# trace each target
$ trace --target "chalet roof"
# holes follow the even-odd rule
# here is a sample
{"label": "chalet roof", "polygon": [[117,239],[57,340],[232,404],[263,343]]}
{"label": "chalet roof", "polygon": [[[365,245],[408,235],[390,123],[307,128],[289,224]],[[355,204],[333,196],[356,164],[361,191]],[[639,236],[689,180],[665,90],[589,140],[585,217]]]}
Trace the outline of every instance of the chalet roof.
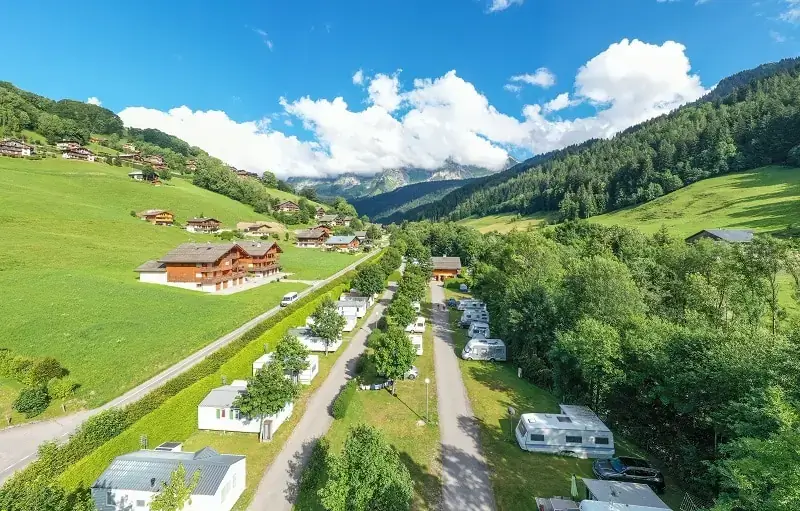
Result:
{"label": "chalet roof", "polygon": [[149,209],[138,213],[138,216],[153,216],[158,215],[164,213],[170,213],[169,211],[161,209]]}
{"label": "chalet roof", "polygon": [[431,262],[434,270],[460,270],[462,267],[461,262],[459,257],[432,257]]}
{"label": "chalet roof", "polygon": [[705,229],[687,238],[690,239],[701,234],[706,233],[719,240],[735,243],[747,243],[752,241],[753,237],[753,230],[715,229]]}
{"label": "chalet roof", "polygon": [[236,227],[239,230],[246,230],[254,228],[265,227],[270,227],[271,223],[264,221],[257,221],[253,222],[237,222]]}
{"label": "chalet roof", "polygon": [[207,447],[196,452],[142,450],[119,456],[113,460],[109,466],[93,484],[91,488],[114,489],[155,492],[161,489],[164,483],[169,481],[171,475],[181,463],[186,468],[186,483],[190,483],[193,475],[197,470],[201,474],[193,495],[215,495],[232,465],[244,459],[244,456],[220,454]]}
{"label": "chalet roof", "polygon": [[325,209],[324,208],[320,206],[320,208],[319,206],[316,210],[317,212],[321,211],[325,212]]}
{"label": "chalet roof", "polygon": [[325,231],[318,229],[311,229],[309,230],[304,230],[300,231],[295,235],[299,239],[317,239],[325,235]]}
{"label": "chalet roof", "polygon": [[234,243],[223,243],[219,244],[203,243],[184,243],[171,251],[158,261],[162,263],[212,263],[220,259],[236,246]]}
{"label": "chalet roof", "polygon": [[366,237],[367,233],[367,231],[354,231],[354,235],[359,238],[363,238]]}
{"label": "chalet roof", "polygon": [[164,264],[158,261],[153,260],[149,260],[138,267],[133,271],[138,272],[166,272],[166,268]]}
{"label": "chalet roof", "polygon": [[209,222],[216,223],[221,223],[220,221],[214,218],[210,217],[204,217],[200,218],[193,218],[186,221],[190,224],[195,223],[205,223]]}
{"label": "chalet roof", "polygon": [[338,215],[332,214],[325,214],[327,215],[322,215],[319,220],[323,222],[332,222],[338,219]]}
{"label": "chalet roof", "polygon": [[345,245],[351,243],[356,237],[352,235],[348,235],[346,236],[333,236],[326,240],[325,245]]}
{"label": "chalet roof", "polygon": [[284,201],[280,203],[279,203],[277,207],[281,207],[282,206],[291,204],[292,205],[297,206],[297,204],[295,202],[291,201]]}
{"label": "chalet roof", "polygon": [[283,250],[274,242],[239,241],[235,242],[250,255],[257,256],[265,256],[274,246],[280,254]]}

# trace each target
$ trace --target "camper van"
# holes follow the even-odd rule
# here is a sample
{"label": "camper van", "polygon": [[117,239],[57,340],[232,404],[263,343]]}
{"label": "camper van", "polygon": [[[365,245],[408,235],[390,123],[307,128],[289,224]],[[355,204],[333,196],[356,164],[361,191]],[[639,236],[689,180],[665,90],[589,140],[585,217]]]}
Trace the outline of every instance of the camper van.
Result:
{"label": "camper van", "polygon": [[462,352],[462,358],[466,360],[477,360],[502,361],[506,361],[506,347],[502,340],[498,339],[489,339],[477,338],[468,341]]}
{"label": "camper van", "polygon": [[613,434],[591,409],[583,406],[569,405],[560,405],[560,414],[544,413],[528,413],[522,414],[515,431],[517,441],[521,448],[526,451],[556,454],[566,454],[584,458],[611,458],[615,452]]}
{"label": "camper van", "polygon": [[460,324],[462,328],[468,328],[473,321],[488,323],[489,319],[489,315],[487,311],[476,310],[466,310],[464,311],[460,320]]}
{"label": "camper van", "polygon": [[405,333],[415,333],[420,334],[424,333],[425,329],[425,318],[422,316],[418,316],[414,322],[408,325],[405,329]]}
{"label": "camper van", "polygon": [[409,336],[409,337],[414,348],[417,356],[423,355],[423,335],[413,334]]}
{"label": "camper van", "polygon": [[281,299],[280,305],[281,307],[285,307],[291,304],[297,300],[299,296],[300,295],[296,292],[290,292],[283,296],[282,301]]}
{"label": "camper van", "polygon": [[490,331],[489,326],[487,323],[479,321],[473,321],[470,325],[467,333],[469,338],[486,338],[490,337]]}
{"label": "camper van", "polygon": [[471,309],[483,310],[487,309],[485,303],[479,300],[475,299],[461,299],[457,304],[457,310],[463,311]]}

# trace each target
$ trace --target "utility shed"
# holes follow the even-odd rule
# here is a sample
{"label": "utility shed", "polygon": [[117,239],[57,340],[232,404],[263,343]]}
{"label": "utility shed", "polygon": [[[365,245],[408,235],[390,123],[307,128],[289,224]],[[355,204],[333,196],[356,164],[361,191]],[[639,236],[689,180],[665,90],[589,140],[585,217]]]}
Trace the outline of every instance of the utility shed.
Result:
{"label": "utility shed", "polygon": [[715,241],[719,241],[731,243],[748,243],[752,241],[754,235],[752,230],[711,229],[706,229],[688,237],[685,241],[688,243],[693,243],[702,239],[710,239]]}
{"label": "utility shed", "polygon": [[612,503],[624,504],[636,506],[642,506],[653,509],[670,509],[657,495],[649,486],[645,484],[591,479],[583,479],[586,489],[586,498],[589,500]]}

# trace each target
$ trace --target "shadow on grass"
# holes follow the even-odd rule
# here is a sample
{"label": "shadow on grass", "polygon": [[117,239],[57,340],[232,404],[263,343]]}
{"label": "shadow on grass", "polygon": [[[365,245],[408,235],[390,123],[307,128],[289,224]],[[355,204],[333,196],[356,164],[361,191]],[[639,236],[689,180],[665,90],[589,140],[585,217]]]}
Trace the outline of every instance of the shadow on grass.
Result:
{"label": "shadow on grass", "polygon": [[303,473],[314,447],[319,439],[316,439],[304,442],[300,450],[296,452],[293,457],[289,462],[289,466],[287,470],[287,486],[284,490],[284,494],[289,502],[297,502],[299,497],[302,485],[302,479]]}

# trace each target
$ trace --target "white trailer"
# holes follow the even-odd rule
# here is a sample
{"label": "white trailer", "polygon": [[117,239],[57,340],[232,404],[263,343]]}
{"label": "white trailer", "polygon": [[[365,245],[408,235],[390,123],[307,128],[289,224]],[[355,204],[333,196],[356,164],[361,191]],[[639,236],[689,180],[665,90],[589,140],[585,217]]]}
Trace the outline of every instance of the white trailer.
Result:
{"label": "white trailer", "polygon": [[475,338],[490,338],[490,329],[488,323],[483,322],[479,321],[473,321],[470,325],[467,334],[470,339]]}
{"label": "white trailer", "polygon": [[460,321],[460,325],[464,328],[469,327],[472,322],[476,321],[484,323],[488,323],[489,319],[489,315],[487,311],[477,310],[465,310],[462,314]]}
{"label": "white trailer", "polygon": [[484,310],[486,309],[486,304],[480,300],[474,299],[463,299],[458,301],[457,306],[457,310],[463,311],[471,309]]}
{"label": "white trailer", "polygon": [[423,355],[423,335],[414,334],[409,336],[411,342],[415,349],[417,357]]}
{"label": "white trailer", "polygon": [[[319,372],[319,359],[318,355],[310,354],[307,358],[308,367],[298,374],[298,382],[302,384],[309,385],[313,379]],[[254,375],[265,366],[272,362],[273,358],[273,353],[267,353],[256,360],[253,364],[253,375]],[[286,371],[286,378],[292,378],[292,374],[288,371]]]}
{"label": "white trailer", "polygon": [[316,352],[335,352],[342,344],[342,339],[340,338],[335,340],[326,347],[323,339],[315,336],[314,336],[309,327],[302,327],[289,330],[289,334],[297,337],[306,347],[309,351]]}
{"label": "white trailer", "polygon": [[528,413],[522,414],[515,431],[515,436],[521,448],[526,451],[577,456],[581,458],[611,458],[615,453],[613,433],[588,407],[571,405],[560,405],[561,414],[543,413]]}
{"label": "white trailer", "polygon": [[406,333],[415,333],[420,334],[424,333],[425,329],[425,318],[421,316],[418,316],[415,321],[406,327],[405,330]]}
{"label": "white trailer", "polygon": [[492,339],[476,338],[468,341],[462,351],[462,358],[466,360],[506,361],[506,347],[502,340],[498,339]]}

